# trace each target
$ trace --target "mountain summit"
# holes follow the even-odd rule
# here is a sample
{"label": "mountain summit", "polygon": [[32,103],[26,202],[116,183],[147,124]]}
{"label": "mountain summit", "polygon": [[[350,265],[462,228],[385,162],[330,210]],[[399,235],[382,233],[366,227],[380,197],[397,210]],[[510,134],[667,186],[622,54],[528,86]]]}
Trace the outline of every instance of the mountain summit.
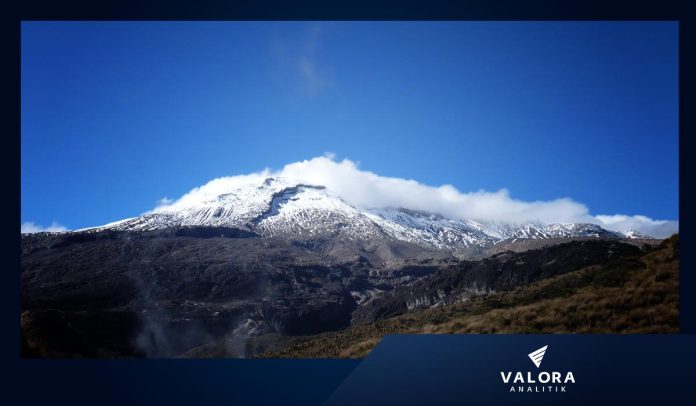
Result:
{"label": "mountain summit", "polygon": [[121,231],[148,231],[176,227],[233,227],[253,232],[264,237],[280,237],[297,240],[339,237],[355,241],[394,240],[412,243],[431,248],[453,250],[494,245],[505,240],[563,238],[623,238],[632,236],[606,230],[599,225],[586,223],[534,223],[510,224],[448,218],[439,214],[397,207],[383,208],[361,208],[350,204],[323,185],[300,183],[284,177],[269,177],[265,178],[248,178],[243,181],[214,188],[214,194],[209,190],[196,189],[182,199],[139,216],[82,231],[116,230]]}

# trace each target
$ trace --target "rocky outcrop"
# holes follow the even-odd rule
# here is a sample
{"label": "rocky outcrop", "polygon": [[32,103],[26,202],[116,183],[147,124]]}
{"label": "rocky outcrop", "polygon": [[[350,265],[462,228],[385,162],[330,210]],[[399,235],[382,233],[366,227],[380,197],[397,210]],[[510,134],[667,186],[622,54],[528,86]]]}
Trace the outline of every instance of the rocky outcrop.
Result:
{"label": "rocky outcrop", "polygon": [[354,314],[354,323],[365,323],[402,314],[407,312],[465,301],[472,297],[511,289],[511,288],[597,264],[604,264],[616,259],[638,255],[642,249],[634,245],[613,240],[596,240],[573,241],[553,246],[522,252],[504,252],[476,261],[464,261],[434,273],[408,285],[398,287],[364,304]]}

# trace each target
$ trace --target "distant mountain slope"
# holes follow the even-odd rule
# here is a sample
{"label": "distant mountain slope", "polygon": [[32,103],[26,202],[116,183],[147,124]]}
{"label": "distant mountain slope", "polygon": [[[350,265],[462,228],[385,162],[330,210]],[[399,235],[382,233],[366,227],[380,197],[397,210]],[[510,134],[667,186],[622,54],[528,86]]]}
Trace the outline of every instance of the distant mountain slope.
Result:
{"label": "distant mountain slope", "polygon": [[266,352],[261,356],[273,358],[286,357],[309,358],[364,357],[386,334],[459,333],[677,333],[679,326],[679,238],[675,235],[648,252],[635,257],[618,257],[606,263],[587,267],[581,270],[563,274],[505,291],[476,297],[464,302],[442,306],[363,324],[355,325],[343,331],[304,338]]}
{"label": "distant mountain slope", "polygon": [[463,261],[405,286],[401,286],[369,301],[354,313],[353,318],[355,322],[368,322],[383,318],[391,317],[411,311],[460,302],[479,295],[508,290],[516,286],[527,284],[538,280],[573,271],[595,264],[602,264],[622,258],[640,255],[641,249],[633,245],[611,240],[574,241],[519,253],[505,252],[477,261]]}

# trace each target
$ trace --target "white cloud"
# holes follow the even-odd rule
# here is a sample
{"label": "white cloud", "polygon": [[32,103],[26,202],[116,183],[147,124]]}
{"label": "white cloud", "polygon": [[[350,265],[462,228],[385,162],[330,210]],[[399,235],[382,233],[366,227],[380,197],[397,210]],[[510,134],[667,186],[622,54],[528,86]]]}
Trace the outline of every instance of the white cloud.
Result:
{"label": "white cloud", "polygon": [[157,207],[166,206],[171,205],[169,204],[173,203],[173,199],[171,199],[165,196],[157,201]]}
{"label": "white cloud", "polygon": [[54,221],[49,227],[45,227],[38,225],[33,222],[25,222],[21,224],[21,233],[24,234],[43,232],[60,232],[67,231],[67,228],[61,225]]}
{"label": "white cloud", "polygon": [[666,237],[678,232],[678,221],[654,220],[645,216],[639,215],[630,216],[617,214],[615,215],[598,215],[594,217],[600,225],[607,229],[620,231],[635,230],[648,235],[658,237]]}
{"label": "white cloud", "polygon": [[547,201],[525,201],[513,198],[508,190],[461,192],[451,185],[433,186],[425,185],[414,180],[383,176],[359,169],[358,164],[348,159],[337,161],[332,153],[311,159],[286,165],[279,171],[264,170],[253,174],[219,178],[191,191],[169,205],[161,206],[157,209],[174,209],[210,199],[246,184],[257,184],[270,176],[285,177],[301,183],[325,186],[329,192],[335,194],[354,206],[366,209],[374,208],[399,207],[438,213],[453,219],[471,219],[482,222],[510,223],[517,224],[530,222],[539,223],[594,223],[613,231],[634,230],[657,237],[666,237],[679,230],[677,221],[654,220],[644,216],[610,215],[592,215],[587,206],[566,197]]}
{"label": "white cloud", "polygon": [[309,26],[305,31],[300,39],[293,41],[286,38],[276,38],[273,43],[273,53],[278,57],[285,67],[289,68],[299,87],[302,92],[311,96],[315,96],[319,94],[329,87],[332,83],[325,66],[320,61],[320,52],[322,45],[322,41],[323,33],[326,28],[326,23],[321,23],[317,22]]}
{"label": "white cloud", "polygon": [[189,192],[169,204],[161,204],[151,211],[146,213],[175,210],[196,205],[200,202],[213,199],[222,194],[229,193],[234,189],[248,185],[257,185],[267,178],[274,175],[268,168],[263,171],[251,174],[217,178],[210,181],[204,185],[193,189]]}

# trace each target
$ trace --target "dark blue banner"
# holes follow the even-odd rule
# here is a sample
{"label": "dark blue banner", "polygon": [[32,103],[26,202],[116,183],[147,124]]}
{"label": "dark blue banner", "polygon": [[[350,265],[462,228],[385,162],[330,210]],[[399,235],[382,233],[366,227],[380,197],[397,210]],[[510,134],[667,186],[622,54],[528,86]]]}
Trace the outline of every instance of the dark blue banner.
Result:
{"label": "dark blue banner", "polygon": [[529,404],[629,404],[633,405],[680,404],[693,404],[695,399],[692,388],[696,374],[693,369],[696,364],[695,336],[690,335],[390,335],[352,372],[327,401],[328,405],[396,404],[400,405]]}

